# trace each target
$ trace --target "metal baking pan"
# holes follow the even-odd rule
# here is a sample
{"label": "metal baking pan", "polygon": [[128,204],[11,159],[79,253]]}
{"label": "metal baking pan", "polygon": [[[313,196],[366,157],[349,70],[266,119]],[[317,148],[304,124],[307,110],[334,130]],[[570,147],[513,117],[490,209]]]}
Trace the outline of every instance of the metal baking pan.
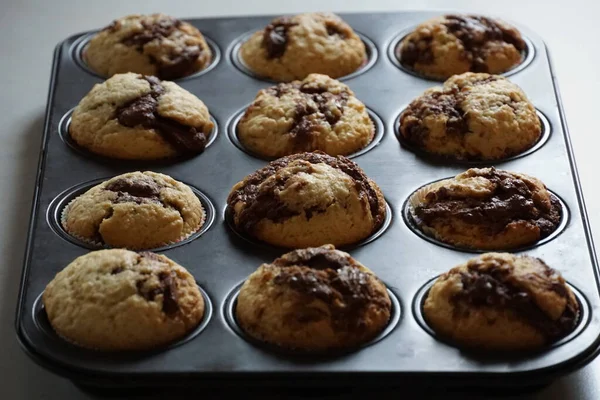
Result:
{"label": "metal baking pan", "polygon": [[[562,201],[567,209],[560,232],[544,243],[521,251],[540,258],[561,272],[575,290],[583,311],[578,329],[567,338],[541,352],[515,357],[493,357],[465,353],[439,340],[425,324],[420,313],[421,300],[433,278],[475,254],[441,246],[414,233],[403,209],[407,196],[426,183],[458,174],[470,166],[466,163],[449,163],[427,158],[402,146],[396,135],[398,115],[412,99],[437,82],[420,78],[397,66],[393,50],[399,39],[418,23],[439,13],[406,12],[379,14],[349,14],[341,16],[362,36],[369,49],[370,59],[360,71],[343,79],[368,107],[374,120],[379,121],[376,145],[353,158],[382,188],[392,214],[388,226],[374,239],[348,249],[352,255],[374,271],[383,280],[396,300],[391,325],[376,342],[344,354],[314,357],[280,352],[247,340],[236,326],[230,310],[240,283],[263,262],[269,262],[281,254],[281,249],[253,243],[233,232],[226,220],[225,204],[230,188],[246,175],[265,165],[265,161],[239,149],[234,126],[242,109],[252,101],[258,90],[273,84],[250,75],[237,57],[240,40],[268,23],[275,16],[189,20],[207,36],[216,56],[209,70],[177,81],[205,102],[217,124],[215,139],[201,156],[164,162],[124,162],[95,157],[78,150],[65,134],[70,111],[100,78],[84,68],[79,55],[91,33],[74,35],[57,46],[54,56],[43,138],[16,319],[17,336],[25,351],[43,366],[78,383],[91,386],[200,385],[246,385],[313,386],[421,384],[429,386],[511,386],[520,387],[545,384],[588,363],[596,355],[600,341],[600,319],[595,315],[600,305],[598,266],[560,99],[546,47],[539,37],[519,25],[528,42],[525,66],[509,73],[510,79],[522,87],[541,115],[546,131],[542,142],[524,156],[494,163],[497,167],[538,176]],[[165,173],[192,186],[209,212],[212,223],[186,243],[158,250],[187,268],[193,274],[212,307],[203,324],[189,337],[164,349],[143,353],[109,354],[80,349],[58,338],[50,327],[39,299],[46,285],[61,268],[90,249],[67,237],[55,220],[68,199],[102,179],[134,170],[152,170]]]}

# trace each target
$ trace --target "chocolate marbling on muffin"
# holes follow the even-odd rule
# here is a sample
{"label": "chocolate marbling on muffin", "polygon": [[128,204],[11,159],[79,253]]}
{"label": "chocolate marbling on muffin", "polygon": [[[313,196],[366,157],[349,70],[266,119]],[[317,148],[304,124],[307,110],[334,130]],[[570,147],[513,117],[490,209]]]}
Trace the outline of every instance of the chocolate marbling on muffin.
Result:
{"label": "chocolate marbling on muffin", "polygon": [[138,253],[120,249],[111,249],[91,252],[76,259],[57,274],[47,286],[43,295],[43,302],[50,323],[60,337],[80,346],[97,350],[110,351],[145,350],[168,344],[181,338],[196,328],[204,315],[204,300],[191,273],[165,256],[147,252]]}
{"label": "chocolate marbling on muffin", "polygon": [[384,329],[389,320],[391,312],[391,302],[384,284],[367,268],[346,253],[336,250],[331,244],[319,247],[295,250],[282,256],[271,263],[261,265],[245,282],[240,291],[235,311],[237,321],[244,331],[256,339],[290,349],[317,351],[345,348],[357,346],[373,338]]}
{"label": "chocolate marbling on muffin", "polygon": [[533,244],[554,232],[560,224],[562,212],[560,203],[556,197],[550,193],[541,181],[528,175],[489,168],[471,169],[452,178],[433,183],[418,190],[409,199],[411,216],[421,230],[426,234],[446,243],[462,247],[487,250],[507,250]]}
{"label": "chocolate marbling on muffin", "polygon": [[205,212],[199,199],[188,186],[166,175],[147,171],[142,173],[138,171],[117,176],[95,186],[76,198],[63,210],[62,225],[69,234],[89,243],[140,250],[154,248],[181,241],[200,229],[205,219]]}
{"label": "chocolate marbling on muffin", "polygon": [[424,303],[423,309],[425,320],[437,333],[461,346],[491,350],[535,350],[554,342],[567,335],[575,329],[579,316],[579,303],[561,275],[544,263],[541,259],[528,256],[517,256],[506,253],[488,253],[476,257],[440,276],[431,288]]}
{"label": "chocolate marbling on muffin", "polygon": [[482,16],[468,15],[448,15],[434,18],[423,23],[403,39],[397,49],[397,56],[403,65],[425,76],[438,79],[446,79],[453,75],[468,72],[485,72],[495,74],[499,74],[509,70],[522,62],[522,53],[526,48],[526,44],[518,30],[514,27],[502,21]]}
{"label": "chocolate marbling on muffin", "polygon": [[152,14],[150,15],[130,15],[116,20],[93,37],[84,51],[84,59],[93,70],[102,75],[109,76],[119,73],[133,72],[148,75],[153,75],[163,79],[172,80],[192,74],[205,68],[209,65],[212,59],[212,52],[200,31],[190,24],[163,14]]}
{"label": "chocolate marbling on muffin", "polygon": [[430,88],[410,103],[400,116],[400,135],[407,144],[425,152],[444,157],[461,160],[492,160],[506,158],[520,153],[532,147],[541,137],[542,125],[534,107],[520,88],[505,78],[500,76],[481,73],[467,73],[449,78],[443,86]]}
{"label": "chocolate marbling on muffin", "polygon": [[331,243],[337,246],[351,244],[366,238],[380,228],[386,216],[386,203],[378,186],[366,176],[357,164],[342,156],[333,157],[319,151],[310,153],[302,153],[284,157],[274,161],[238,182],[232,189],[228,197],[228,211],[231,215],[236,229],[258,239],[274,245],[292,248],[301,248]]}
{"label": "chocolate marbling on muffin", "polygon": [[191,155],[200,153],[204,150],[214,126],[207,108],[202,101],[173,82],[162,81],[155,77],[131,73],[115,75],[102,83],[96,84],[74,109],[69,128],[69,134],[76,143],[94,153],[111,158],[142,160],[151,160],[183,155]]}
{"label": "chocolate marbling on muffin", "polygon": [[259,75],[279,81],[291,81],[295,79],[303,79],[311,73],[325,74],[333,78],[338,78],[356,71],[367,59],[366,50],[363,42],[350,26],[335,14],[327,13],[306,13],[288,17],[282,17],[276,18],[262,30],[255,33],[241,46],[240,53],[242,59],[249,68]]}
{"label": "chocolate marbling on muffin", "polygon": [[303,80],[280,84],[260,91],[254,101],[246,110],[237,127],[238,138],[243,145],[253,152],[265,157],[279,157],[300,152],[319,150],[331,155],[345,155],[358,151],[370,143],[374,135],[374,125],[363,103],[358,100],[348,86],[325,75],[311,74]]}

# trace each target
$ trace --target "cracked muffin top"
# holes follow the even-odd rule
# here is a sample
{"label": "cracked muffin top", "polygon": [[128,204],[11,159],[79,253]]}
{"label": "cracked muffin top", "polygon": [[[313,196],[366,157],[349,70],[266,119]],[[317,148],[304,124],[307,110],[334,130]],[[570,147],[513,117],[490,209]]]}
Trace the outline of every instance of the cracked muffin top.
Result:
{"label": "cracked muffin top", "polygon": [[532,244],[552,234],[560,224],[563,212],[558,198],[548,191],[545,185],[538,179],[522,174],[493,168],[470,169],[452,178],[433,183],[418,190],[410,199],[411,212],[414,220],[423,231],[446,243],[478,249],[509,249]]}
{"label": "cracked muffin top", "polygon": [[103,156],[122,159],[147,160],[166,158],[181,155],[192,155],[200,153],[204,150],[214,126],[207,108],[203,102],[195,96],[172,82],[162,81],[155,77],[131,73],[114,75],[103,83],[96,84],[74,109],[69,128],[69,134],[76,143],[92,152]]}
{"label": "cracked muffin top", "polygon": [[228,211],[232,216],[235,229],[277,246],[297,248],[322,245],[330,243],[338,246],[355,242],[365,238],[381,227],[386,215],[385,201],[378,186],[364,174],[358,165],[343,156],[333,157],[319,151],[310,153],[302,153],[284,157],[274,161],[246,177],[232,188],[228,198]]}
{"label": "cracked muffin top", "polygon": [[330,155],[345,155],[358,151],[370,143],[374,135],[374,125],[363,103],[358,100],[348,86],[325,75],[311,74],[303,80],[284,83],[259,91],[254,101],[246,110],[237,127],[238,138],[243,145],[251,151],[265,157],[274,158],[306,151],[320,150]]}
{"label": "cracked muffin top", "polygon": [[366,62],[367,56],[364,43],[348,24],[335,14],[327,13],[306,13],[293,16],[280,17],[276,18],[262,30],[255,33],[241,46],[240,53],[242,59],[246,66],[258,75],[278,81],[291,81],[297,79],[303,79],[311,73],[318,73],[327,75],[333,78],[338,78],[356,71]]}
{"label": "cracked muffin top", "polygon": [[577,326],[579,315],[579,303],[561,275],[540,259],[529,256],[517,256],[506,253],[487,253],[476,257],[440,276],[431,288],[424,304],[424,312],[427,322],[440,334],[451,339],[464,346],[484,348],[492,350],[532,350],[551,343],[570,333]]}
{"label": "cracked muffin top", "polygon": [[518,86],[501,76],[478,73],[466,73],[449,78],[443,86],[430,88],[410,103],[400,116],[400,134],[403,141],[410,146],[427,153],[451,159],[466,160],[496,160],[516,155],[532,147],[542,135],[542,125],[535,108]]}
{"label": "cracked muffin top", "polygon": [[199,324],[204,314],[204,300],[192,276],[188,271],[165,256],[147,252],[138,253],[120,249],[110,249],[91,252],[76,259],[57,274],[47,286],[43,295],[44,307],[51,325],[59,335],[68,341],[86,348],[109,351],[143,350],[165,345],[186,335]]}
{"label": "cracked muffin top", "polygon": [[92,38],[84,50],[83,58],[92,69],[99,74],[108,77],[118,73],[132,72],[160,77],[160,79],[173,80],[192,74],[205,68],[210,64],[213,56],[211,50],[200,31],[190,24],[163,14],[153,14],[149,15],[131,15],[115,20]]}
{"label": "cracked muffin top", "polygon": [[205,219],[205,213],[199,199],[188,186],[165,175],[148,171],[144,172],[138,171],[117,176],[95,186],[69,203],[62,213],[62,225],[68,233],[81,240],[99,246],[121,247],[138,250],[154,248],[181,241],[200,229]]}
{"label": "cracked muffin top", "polygon": [[403,39],[396,51],[398,58],[403,65],[426,77],[443,80],[457,74],[468,72],[482,72],[494,74],[499,74],[509,70],[522,62],[522,53],[526,48],[526,44],[518,30],[514,27],[502,21],[482,16],[470,15],[446,15],[428,20],[421,24],[412,32]]}
{"label": "cracked muffin top", "polygon": [[249,334],[257,339],[285,347],[309,350],[322,350],[355,346],[370,340],[385,327],[391,315],[391,302],[384,284],[367,268],[346,253],[335,249],[331,244],[319,247],[295,250],[285,254],[270,263],[261,265],[246,281],[240,291],[236,307],[236,317],[242,328]]}

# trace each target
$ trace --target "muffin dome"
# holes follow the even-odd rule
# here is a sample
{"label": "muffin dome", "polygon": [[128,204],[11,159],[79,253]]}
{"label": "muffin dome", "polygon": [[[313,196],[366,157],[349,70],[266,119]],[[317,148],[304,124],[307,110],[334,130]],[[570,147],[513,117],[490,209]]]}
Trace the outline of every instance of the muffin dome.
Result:
{"label": "muffin dome", "polygon": [[412,101],[400,116],[400,136],[407,144],[425,152],[444,157],[462,160],[493,160],[505,158],[518,154],[532,147],[541,138],[542,128],[541,123],[534,107],[520,88],[504,77],[486,74],[465,73],[448,79],[442,87],[435,87],[427,90],[419,97]]}
{"label": "muffin dome", "polygon": [[470,169],[452,178],[433,183],[418,190],[409,199],[411,216],[421,230],[426,234],[434,237],[443,242],[461,247],[484,250],[508,250],[532,244],[554,232],[560,223],[562,212],[560,203],[556,197],[548,191],[540,180],[523,174],[488,168]]}
{"label": "muffin dome", "polygon": [[286,348],[319,351],[357,346],[375,337],[388,323],[391,311],[391,302],[385,286],[372,272],[346,253],[336,250],[330,245],[298,250],[285,254],[269,264],[264,264],[246,280],[239,294],[235,311],[237,320],[243,330],[256,339]]}
{"label": "muffin dome", "polygon": [[370,143],[374,135],[374,126],[364,105],[355,96],[348,86],[324,75],[312,74],[302,81],[279,84],[270,88],[261,90],[252,104],[248,108],[237,126],[237,132],[240,142],[249,150],[264,157],[274,158],[306,151],[320,150],[330,155],[345,155],[358,151]]}
{"label": "muffin dome", "polygon": [[201,33],[193,25],[163,14],[153,14],[151,15],[130,15],[116,20],[93,37],[85,49],[83,58],[91,68],[101,75],[108,77],[118,73],[133,72],[148,75],[153,75],[163,79],[172,80],[192,74],[205,68],[209,65],[212,59],[212,52]]}
{"label": "muffin dome", "polygon": [[241,57],[246,66],[258,75],[279,81],[291,81],[295,79],[303,79],[311,73],[318,73],[327,75],[333,78],[338,78],[356,71],[367,59],[366,50],[362,41],[342,19],[332,13],[308,13],[287,17],[280,17],[273,20],[267,27],[251,36],[240,48]]}
{"label": "muffin dome", "polygon": [[526,49],[526,45],[519,31],[514,27],[502,21],[482,16],[468,15],[448,15],[428,20],[420,25],[402,40],[397,50],[397,56],[402,64],[420,74],[428,77],[442,80],[457,74],[468,72],[483,72],[495,74],[499,74],[509,70],[522,62],[522,52]]}
{"label": "muffin dome", "polygon": [[96,85],[81,101],[73,111],[69,130],[69,134],[76,143],[94,153],[111,158],[138,160],[151,160],[183,155],[199,154],[204,150],[214,125],[210,118],[208,110],[202,101],[173,82],[161,81],[155,77],[130,73],[116,75],[104,82]]}
{"label": "muffin dome", "polygon": [[299,248],[329,244],[337,246],[351,244],[366,238],[380,228],[385,218],[386,212],[385,201],[378,186],[365,175],[358,165],[342,156],[333,157],[321,152],[312,152],[287,156],[274,161],[245,178],[234,186],[228,198],[228,210],[236,229],[253,237],[274,245],[292,248]]}
{"label": "muffin dome", "polygon": [[95,186],[73,200],[63,211],[62,224],[65,230],[72,235],[91,244],[130,248],[135,250],[155,248],[183,240],[201,228],[205,219],[205,212],[199,199],[188,186],[166,175],[152,172],[137,172],[117,176]]}
{"label": "muffin dome", "polygon": [[50,323],[59,335],[67,340],[83,347],[108,351],[145,350],[168,344],[183,337],[197,327],[204,315],[204,300],[193,278],[188,271],[165,256],[147,252],[141,253],[117,249],[91,252],[76,259],[56,275],[46,288],[43,295],[44,306]]}
{"label": "muffin dome", "polygon": [[426,321],[438,334],[462,346],[492,350],[534,350],[558,340],[574,330],[578,322],[579,312],[579,303],[559,273],[549,267],[540,259],[527,256],[517,256],[505,253],[488,253],[474,258],[442,275],[431,288],[424,303],[423,310]]}

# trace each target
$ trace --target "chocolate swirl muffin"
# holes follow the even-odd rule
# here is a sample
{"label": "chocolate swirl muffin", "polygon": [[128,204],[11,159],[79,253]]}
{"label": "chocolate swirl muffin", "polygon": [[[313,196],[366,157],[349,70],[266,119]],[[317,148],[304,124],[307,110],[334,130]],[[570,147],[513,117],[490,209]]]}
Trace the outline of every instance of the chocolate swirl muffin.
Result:
{"label": "chocolate swirl muffin", "polygon": [[95,85],[74,110],[71,119],[69,134],[76,143],[94,153],[111,158],[138,160],[151,160],[183,155],[191,155],[200,153],[204,150],[214,126],[207,108],[202,101],[173,82],[161,81],[155,77],[131,73],[115,75],[103,83]]}
{"label": "chocolate swirl muffin", "polygon": [[400,116],[400,135],[405,142],[417,149],[439,156],[461,160],[496,160],[516,155],[532,147],[541,138],[542,126],[535,108],[518,86],[503,77],[481,73],[466,73],[449,78],[442,87],[434,87],[427,90],[419,97],[412,101]]}
{"label": "chocolate swirl muffin", "polygon": [[62,225],[68,233],[79,239],[99,246],[106,245],[114,247],[121,247],[138,250],[154,248],[181,241],[200,229],[205,219],[205,212],[198,198],[188,186],[165,175],[152,172],[142,172],[138,171],[117,176],[94,187],[76,198],[63,210]]}
{"label": "chocolate swirl muffin", "polygon": [[204,315],[204,300],[192,276],[188,271],[165,256],[147,252],[141,253],[118,249],[110,249],[91,252],[76,259],[56,275],[46,288],[43,295],[43,303],[50,323],[59,336],[79,346],[106,351],[146,350],[168,344],[183,337],[197,327]]}
{"label": "chocolate swirl muffin", "polygon": [[526,48],[526,44],[518,30],[514,27],[502,21],[481,16],[469,15],[447,15],[434,18],[423,23],[403,39],[397,49],[397,57],[403,65],[427,77],[443,80],[457,74],[468,72],[484,72],[494,74],[499,74],[509,70],[522,62],[522,53]]}
{"label": "chocolate swirl muffin", "polygon": [[161,79],[172,80],[192,74],[205,68],[209,65],[212,59],[212,52],[200,31],[190,24],[163,14],[153,14],[151,15],[131,15],[115,20],[92,38],[84,51],[83,58],[90,67],[99,74],[108,77],[118,73],[133,72],[148,75],[154,75]]}
{"label": "chocolate swirl muffin", "polygon": [[295,250],[282,256],[269,264],[263,264],[243,284],[238,297],[235,312],[237,321],[243,330],[255,339],[286,348],[310,351],[320,351],[353,347],[367,342],[384,329],[390,319],[391,302],[384,284],[367,268],[346,253],[336,250],[331,244],[319,247]]}
{"label": "chocolate swirl muffin", "polygon": [[428,324],[440,335],[453,341],[460,346],[502,351],[532,350],[541,348],[567,335],[575,329],[579,318],[579,303],[561,275],[544,263],[541,259],[528,256],[517,256],[506,253],[488,253],[476,257],[440,276],[429,291],[423,307],[424,316]]}
{"label": "chocolate swirl muffin", "polygon": [[241,46],[240,55],[246,66],[258,75],[280,81],[291,81],[295,79],[303,79],[311,73],[318,73],[327,75],[333,78],[337,78],[354,72],[366,62],[367,56],[364,44],[348,24],[336,15],[329,13],[307,13],[288,17],[280,17],[275,19],[264,29],[255,33]]}
{"label": "chocolate swirl muffin", "polygon": [[291,248],[301,248],[331,243],[337,246],[348,245],[364,239],[381,227],[386,215],[385,201],[379,187],[365,175],[358,165],[342,156],[333,157],[321,152],[312,152],[287,156],[274,161],[238,182],[232,189],[228,197],[228,210],[236,230],[273,245]]}
{"label": "chocolate swirl muffin", "polygon": [[557,198],[549,192],[540,180],[523,174],[499,170],[493,168],[471,169],[452,178],[433,183],[418,190],[409,199],[410,214],[417,225],[424,233],[446,243],[461,247],[485,250],[508,250],[530,245],[554,232],[560,223],[562,214],[561,205]]}
{"label": "chocolate swirl muffin", "polygon": [[301,152],[319,150],[331,155],[345,155],[356,152],[370,143],[374,135],[374,125],[363,103],[358,100],[348,86],[325,75],[311,74],[302,81],[294,81],[290,83],[282,83],[267,89],[260,90],[254,102],[248,108],[237,126],[237,134],[241,143],[251,151],[264,157],[274,158]]}

